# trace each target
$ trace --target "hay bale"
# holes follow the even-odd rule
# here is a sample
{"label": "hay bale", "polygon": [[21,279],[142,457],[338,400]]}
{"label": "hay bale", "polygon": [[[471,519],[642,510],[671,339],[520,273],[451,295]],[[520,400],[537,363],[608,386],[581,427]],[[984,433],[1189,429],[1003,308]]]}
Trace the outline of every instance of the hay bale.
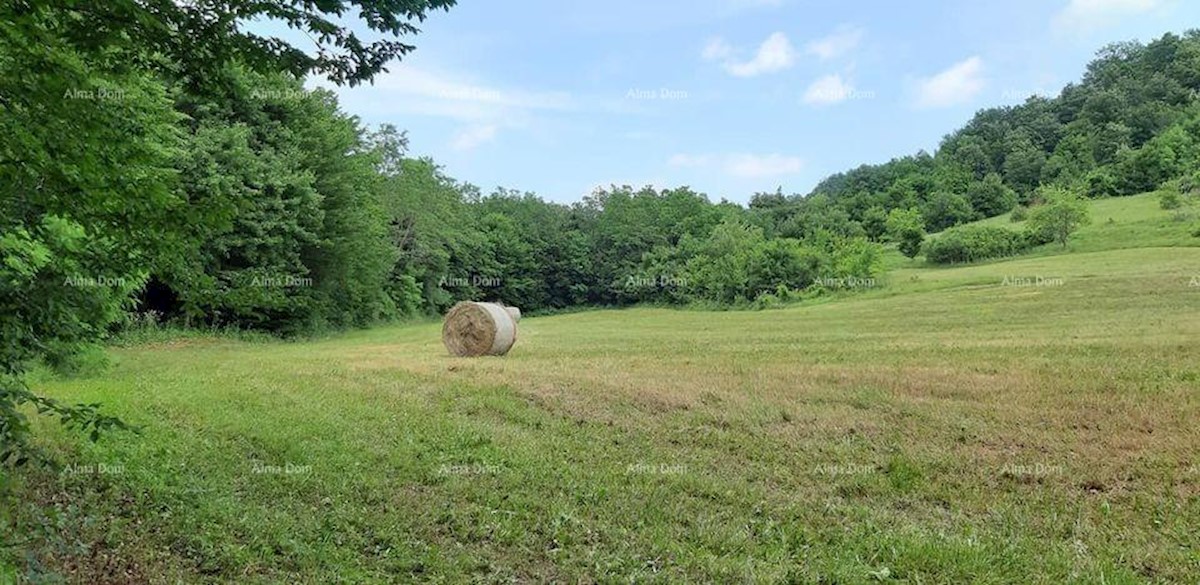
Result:
{"label": "hay bale", "polygon": [[470,357],[486,355],[505,355],[516,341],[519,309],[515,318],[504,306],[498,304],[464,301],[454,305],[446,315],[442,333],[443,343],[452,355],[462,357]]}
{"label": "hay bale", "polygon": [[506,310],[515,323],[519,323],[521,319],[521,310],[517,307],[505,306],[505,310]]}

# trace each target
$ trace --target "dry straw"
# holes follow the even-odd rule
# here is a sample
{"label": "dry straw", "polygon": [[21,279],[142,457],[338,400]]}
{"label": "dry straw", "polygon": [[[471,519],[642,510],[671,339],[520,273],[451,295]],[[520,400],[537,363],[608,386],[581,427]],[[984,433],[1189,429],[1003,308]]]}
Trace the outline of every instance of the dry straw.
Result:
{"label": "dry straw", "polygon": [[462,357],[506,354],[516,341],[517,333],[517,322],[520,318],[520,310],[515,307],[505,307],[499,304],[462,301],[453,306],[447,314],[442,332],[443,343],[452,355]]}

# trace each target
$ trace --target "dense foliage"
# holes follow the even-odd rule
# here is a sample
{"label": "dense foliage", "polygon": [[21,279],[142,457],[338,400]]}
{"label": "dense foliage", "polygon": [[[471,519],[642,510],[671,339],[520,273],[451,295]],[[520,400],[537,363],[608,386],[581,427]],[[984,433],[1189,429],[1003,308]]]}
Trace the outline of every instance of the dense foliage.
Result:
{"label": "dense foliage", "polygon": [[[182,3],[146,0],[16,2],[0,3],[0,290],[0,463],[24,462],[29,455],[24,404],[93,433],[120,423],[99,414],[93,405],[69,407],[28,392],[22,377],[31,361],[60,362],[103,335],[127,313],[138,290],[166,290],[186,313],[208,320],[277,328],[271,314],[285,313],[284,327],[322,315],[330,324],[362,323],[389,312],[388,299],[379,289],[389,266],[386,228],[372,206],[374,175],[358,126],[337,111],[330,96],[303,93],[295,75],[313,72],[347,84],[365,80],[412,47],[394,40],[365,44],[347,28],[346,12],[353,6],[371,30],[395,34],[414,33],[427,11],[453,3],[442,0]],[[246,19],[268,16],[316,35],[317,55],[241,31]],[[243,284],[246,278],[311,274],[321,284],[297,297]],[[245,65],[268,76],[240,73]],[[256,100],[254,91],[277,92]]]}
{"label": "dense foliage", "polygon": [[1025,251],[1032,245],[1032,240],[1023,233],[999,227],[979,225],[953,227],[925,244],[924,253],[929,262],[937,264],[945,264],[969,262],[1016,255]]}
{"label": "dense foliage", "polygon": [[887,232],[877,229],[879,218],[896,209],[919,209],[929,232],[1007,212],[1019,204],[1038,204],[1038,187],[1053,186],[1094,197],[1128,195],[1153,190],[1174,179],[1193,175],[1200,164],[1200,31],[1190,31],[1182,36],[1167,34],[1149,44],[1117,43],[1101,50],[1079,83],[1068,84],[1057,97],[1032,96],[1020,105],[982,109],[965,126],[945,137],[934,156],[923,152],[875,165],[866,165],[826,178],[806,196],[759,195],[752,206],[762,209],[771,229],[791,236],[823,229],[863,234],[878,240]]}

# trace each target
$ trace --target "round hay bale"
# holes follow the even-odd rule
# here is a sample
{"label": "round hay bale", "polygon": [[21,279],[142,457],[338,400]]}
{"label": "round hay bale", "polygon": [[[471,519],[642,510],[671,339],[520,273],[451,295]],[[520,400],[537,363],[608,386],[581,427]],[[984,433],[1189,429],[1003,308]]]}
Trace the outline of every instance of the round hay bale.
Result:
{"label": "round hay bale", "polygon": [[515,323],[519,323],[521,319],[521,311],[518,307],[506,306],[505,310],[510,316]]}
{"label": "round hay bale", "polygon": [[516,321],[507,309],[499,304],[464,301],[453,306],[446,316],[442,332],[443,342],[449,352],[454,356],[465,357],[506,354],[516,341],[517,331]]}

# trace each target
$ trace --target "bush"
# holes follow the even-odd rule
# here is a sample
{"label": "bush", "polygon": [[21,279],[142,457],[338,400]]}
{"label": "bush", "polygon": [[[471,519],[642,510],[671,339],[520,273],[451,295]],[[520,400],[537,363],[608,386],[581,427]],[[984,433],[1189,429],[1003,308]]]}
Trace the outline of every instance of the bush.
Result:
{"label": "bush", "polygon": [[1060,188],[1046,188],[1043,194],[1045,202],[1030,211],[1027,227],[1028,237],[1038,243],[1058,242],[1064,249],[1070,235],[1080,227],[1090,223],[1090,211],[1087,204],[1071,191]]}
{"label": "bush", "polygon": [[947,230],[938,237],[926,243],[924,251],[927,261],[936,264],[944,264],[969,262],[1015,255],[1022,253],[1030,248],[1032,243],[1026,235],[1019,232],[992,226],[965,226]]}
{"label": "bush", "polygon": [[926,235],[924,227],[925,221],[918,209],[902,209],[898,208],[891,211],[886,221],[886,229],[890,239],[896,242],[901,253],[909,258],[913,258],[919,254]]}
{"label": "bush", "polygon": [[1170,210],[1178,209],[1183,206],[1183,202],[1179,192],[1173,189],[1165,189],[1159,193],[1159,204],[1161,209]]}
{"label": "bush", "polygon": [[1189,196],[1200,194],[1200,171],[1183,177],[1178,180],[1178,190],[1183,194]]}
{"label": "bush", "polygon": [[1111,171],[1107,168],[1098,168],[1089,172],[1085,178],[1085,193],[1088,198],[1097,198],[1113,196],[1118,194],[1116,179]]}
{"label": "bush", "polygon": [[1014,223],[1021,222],[1026,220],[1028,216],[1028,208],[1024,206],[1018,206],[1014,208],[1010,216],[1010,221]]}

